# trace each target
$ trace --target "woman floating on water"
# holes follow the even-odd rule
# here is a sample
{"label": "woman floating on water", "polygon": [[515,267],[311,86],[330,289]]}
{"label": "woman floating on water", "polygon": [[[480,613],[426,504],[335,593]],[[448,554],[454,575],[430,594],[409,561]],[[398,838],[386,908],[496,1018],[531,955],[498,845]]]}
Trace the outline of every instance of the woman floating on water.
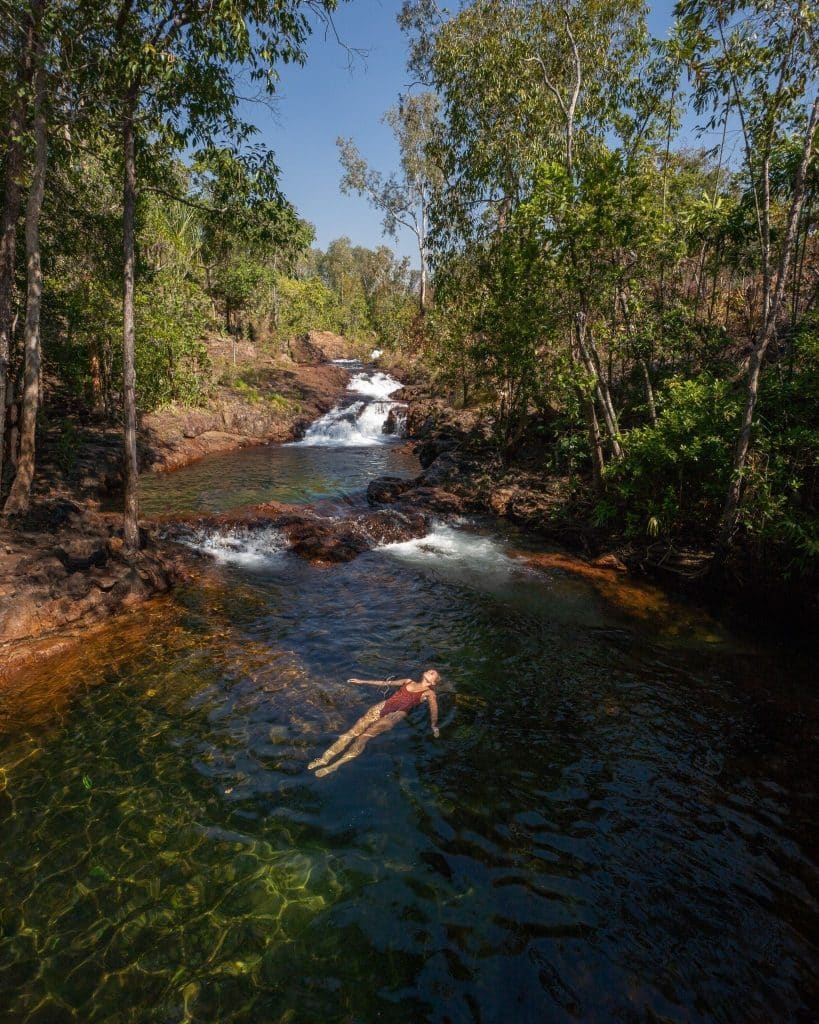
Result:
{"label": "woman floating on water", "polygon": [[[411,679],[369,681],[355,678],[347,679],[350,683],[374,686],[396,686],[401,687],[388,698],[372,707],[320,757],[309,763],[308,769],[317,769],[315,773],[318,778],[334,771],[343,764],[359,756],[370,739],[389,730],[405,718],[407,713],[424,701],[428,703],[433,736],[438,737],[438,707],[434,689],[441,677],[435,669],[427,669],[418,682]],[[348,750],[332,764],[328,763],[349,746]]]}

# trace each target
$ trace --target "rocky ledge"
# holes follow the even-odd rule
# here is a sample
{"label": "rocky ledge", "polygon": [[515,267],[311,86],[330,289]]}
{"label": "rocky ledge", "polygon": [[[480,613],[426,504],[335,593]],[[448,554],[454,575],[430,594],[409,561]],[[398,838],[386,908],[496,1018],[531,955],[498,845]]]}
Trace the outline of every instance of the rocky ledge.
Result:
{"label": "rocky ledge", "polygon": [[0,687],[21,666],[40,659],[79,640],[89,627],[153,595],[167,591],[183,570],[179,559],[160,550],[145,536],[146,545],[140,552],[126,553],[116,517],[102,515],[65,498],[39,501],[25,517],[8,517],[0,526]]}
{"label": "rocky ledge", "polygon": [[271,541],[276,550],[287,549],[315,564],[329,564],[350,561],[366,551],[385,543],[400,542],[425,535],[431,526],[428,513],[408,505],[396,508],[349,508],[340,513],[337,507],[296,506],[279,503],[267,503],[257,506],[212,515],[164,517],[156,524],[163,539],[197,549],[216,536],[240,549],[243,544],[255,541],[269,531],[275,531],[275,540]]}
{"label": "rocky ledge", "polygon": [[346,389],[351,374],[343,368],[328,362],[307,363],[254,371],[252,384],[243,389],[218,387],[207,405],[198,408],[168,406],[157,412],[143,416],[140,440],[142,465],[154,471],[166,471],[180,468],[208,455],[233,450],[253,444],[286,442],[298,437],[310,423],[333,407]]}

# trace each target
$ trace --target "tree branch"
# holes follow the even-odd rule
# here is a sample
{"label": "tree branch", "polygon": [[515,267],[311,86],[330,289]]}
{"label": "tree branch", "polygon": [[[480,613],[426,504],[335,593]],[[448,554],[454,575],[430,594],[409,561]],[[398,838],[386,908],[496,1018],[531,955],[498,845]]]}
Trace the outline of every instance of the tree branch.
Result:
{"label": "tree branch", "polygon": [[174,193],[170,191],[157,186],[149,185],[142,185],[139,191],[151,192],[162,196],[170,200],[199,211],[211,214],[223,214],[227,212],[228,207],[214,207]]}

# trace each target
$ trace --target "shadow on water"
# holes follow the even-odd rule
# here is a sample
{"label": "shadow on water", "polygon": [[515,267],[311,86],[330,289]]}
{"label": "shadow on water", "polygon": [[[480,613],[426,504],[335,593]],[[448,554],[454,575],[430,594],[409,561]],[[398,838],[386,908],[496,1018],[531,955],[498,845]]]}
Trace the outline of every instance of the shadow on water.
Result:
{"label": "shadow on water", "polygon": [[[711,621],[681,609],[678,623],[630,615],[582,576],[526,566],[499,536],[441,527],[424,541],[379,549],[331,570],[316,568],[284,552],[213,562],[197,583],[101,632],[94,642],[29,677],[27,687],[0,704],[0,1020],[7,1021],[644,1021],[808,1021],[819,1003],[816,753],[819,709],[807,665],[739,642]],[[346,677],[414,674],[426,663],[443,670],[441,738],[433,740],[424,708],[370,746],[361,758],[319,781],[305,765],[382,693],[346,684]]]}

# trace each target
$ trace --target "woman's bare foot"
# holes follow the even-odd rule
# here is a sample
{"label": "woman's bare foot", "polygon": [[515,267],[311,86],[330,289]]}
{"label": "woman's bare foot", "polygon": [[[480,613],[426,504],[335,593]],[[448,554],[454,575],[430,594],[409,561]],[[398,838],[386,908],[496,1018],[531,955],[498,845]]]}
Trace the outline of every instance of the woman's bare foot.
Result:
{"label": "woman's bare foot", "polygon": [[307,767],[309,771],[313,769],[324,765],[326,762],[322,756],[310,762]]}
{"label": "woman's bare foot", "polygon": [[323,777],[329,774],[333,771],[333,767],[319,767],[315,773],[316,777]]}

